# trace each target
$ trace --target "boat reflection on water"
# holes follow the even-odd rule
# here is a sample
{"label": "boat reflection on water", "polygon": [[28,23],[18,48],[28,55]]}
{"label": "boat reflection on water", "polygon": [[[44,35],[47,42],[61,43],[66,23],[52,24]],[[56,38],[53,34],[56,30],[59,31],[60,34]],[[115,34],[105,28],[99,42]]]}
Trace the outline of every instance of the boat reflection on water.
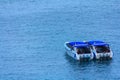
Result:
{"label": "boat reflection on water", "polygon": [[[78,61],[72,58],[65,53],[65,58],[67,61],[70,73],[70,75],[71,75],[77,80],[81,79],[84,80],[82,79],[89,80],[103,79],[107,78],[105,79],[110,79],[110,75],[112,75],[112,65],[111,64],[113,60],[101,60],[103,61],[99,60],[93,61],[95,60],[89,61],[81,61],[83,62],[79,61]],[[108,73],[110,74],[105,74]]]}

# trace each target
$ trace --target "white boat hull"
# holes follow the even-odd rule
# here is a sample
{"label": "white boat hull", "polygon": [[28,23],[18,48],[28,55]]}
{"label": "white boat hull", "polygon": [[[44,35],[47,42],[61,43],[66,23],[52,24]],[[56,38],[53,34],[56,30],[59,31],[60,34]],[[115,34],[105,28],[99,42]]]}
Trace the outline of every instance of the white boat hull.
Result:
{"label": "white boat hull", "polygon": [[68,55],[76,60],[81,60],[79,61],[84,60],[92,60],[93,59],[93,55],[92,52],[88,54],[78,54],[73,50],[72,50],[68,47],[66,45],[67,41],[64,45],[67,53]]}

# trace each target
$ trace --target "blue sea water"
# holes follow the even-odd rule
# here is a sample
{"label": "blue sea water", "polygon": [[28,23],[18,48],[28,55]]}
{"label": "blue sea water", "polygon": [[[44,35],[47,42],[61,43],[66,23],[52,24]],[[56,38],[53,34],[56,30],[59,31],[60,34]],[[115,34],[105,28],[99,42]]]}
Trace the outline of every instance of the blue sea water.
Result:
{"label": "blue sea water", "polygon": [[[120,0],[0,0],[0,80],[100,80],[120,80],[120,42]],[[85,40],[102,40],[109,43],[114,53],[113,59],[109,61],[98,61],[82,62],[76,61],[67,55],[66,56],[65,50],[63,44],[67,41],[82,41]]]}

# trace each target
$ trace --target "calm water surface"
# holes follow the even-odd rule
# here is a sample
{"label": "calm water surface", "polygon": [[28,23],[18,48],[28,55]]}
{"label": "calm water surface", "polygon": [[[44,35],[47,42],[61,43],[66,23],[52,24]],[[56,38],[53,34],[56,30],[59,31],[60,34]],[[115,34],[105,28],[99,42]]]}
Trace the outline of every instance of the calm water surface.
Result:
{"label": "calm water surface", "polygon": [[[120,44],[120,1],[118,0],[87,0],[89,1],[81,0],[72,1],[68,0],[0,0],[0,80],[99,80],[97,79],[105,80],[120,80]],[[107,42],[110,44],[114,54],[113,60],[109,61],[99,61],[83,62],[79,62],[74,60],[66,55],[63,45],[65,41],[82,41],[85,40],[102,40]]]}

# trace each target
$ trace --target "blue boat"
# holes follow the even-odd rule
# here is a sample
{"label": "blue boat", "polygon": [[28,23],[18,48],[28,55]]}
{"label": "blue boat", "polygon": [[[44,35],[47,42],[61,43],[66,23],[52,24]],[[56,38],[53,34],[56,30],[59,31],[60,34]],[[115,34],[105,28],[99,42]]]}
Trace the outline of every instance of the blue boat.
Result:
{"label": "blue boat", "polygon": [[101,59],[99,60],[104,59],[112,59],[113,55],[113,53],[109,46],[110,45],[102,41],[88,41],[86,42],[65,42],[64,44],[67,54],[73,58],[77,60],[83,61],[84,60],[89,60],[96,59],[98,60]]}
{"label": "blue boat", "polygon": [[77,60],[83,61],[84,60],[92,60],[94,56],[92,52],[92,48],[91,50],[90,45],[85,42],[65,42],[64,46],[65,46],[66,51],[68,55]]}
{"label": "blue boat", "polygon": [[109,46],[109,44],[102,41],[89,41],[87,42],[91,47],[92,51],[94,55],[94,59],[112,59],[113,55],[113,53]]}

